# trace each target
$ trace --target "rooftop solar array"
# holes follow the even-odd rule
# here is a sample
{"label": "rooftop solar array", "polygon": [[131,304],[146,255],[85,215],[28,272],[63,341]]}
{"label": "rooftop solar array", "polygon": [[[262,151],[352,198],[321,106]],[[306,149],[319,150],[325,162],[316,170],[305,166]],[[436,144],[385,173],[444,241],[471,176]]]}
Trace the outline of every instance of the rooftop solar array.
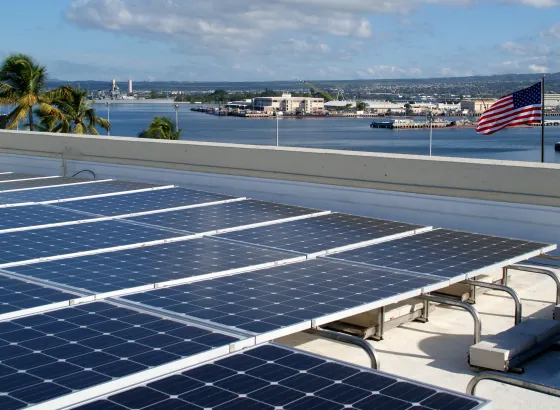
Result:
{"label": "rooftop solar array", "polygon": [[82,252],[86,252],[135,244],[140,244],[152,241],[170,239],[179,235],[168,231],[110,220],[97,222],[48,228],[7,233],[0,234],[0,267],[7,267],[40,259]]}
{"label": "rooftop solar array", "polygon": [[8,314],[33,308],[40,306],[44,306],[67,301],[79,297],[79,295],[61,291],[32,283],[0,275],[0,318],[4,318]]}
{"label": "rooftop solar array", "polygon": [[422,226],[390,221],[337,213],[318,217],[281,224],[255,228],[221,235],[225,239],[240,241],[257,245],[310,254],[357,244],[362,242],[375,241],[427,228]]}
{"label": "rooftop solar array", "polygon": [[240,270],[258,266],[301,257],[289,253],[259,248],[207,238],[201,238],[164,244],[59,260],[9,268],[9,272],[72,287],[92,294],[110,292],[152,284],[204,276],[222,272]]}
{"label": "rooftop solar array", "polygon": [[[211,323],[254,334],[264,334],[301,323],[303,329],[322,324],[420,295],[434,287],[439,289],[448,285],[447,281],[437,280],[425,275],[411,275],[379,270],[363,266],[320,259],[313,260],[178,286],[125,296],[125,300],[207,321]],[[267,340],[279,337],[272,333]],[[256,339],[263,342],[264,337]]]}
{"label": "rooftop solar array", "polygon": [[129,182],[115,181],[100,182],[67,186],[63,186],[46,189],[40,189],[21,191],[2,193],[0,191],[0,206],[4,204],[12,205],[45,202],[55,202],[68,199],[72,199],[98,195],[112,194],[142,189],[146,190],[155,188],[156,185]]}
{"label": "rooftop solar array", "polygon": [[130,218],[126,218],[128,221],[153,225],[184,232],[200,233],[207,232],[214,232],[225,229],[282,220],[284,219],[304,217],[319,213],[318,210],[254,200],[246,200],[239,202],[235,202],[189,209],[165,212]]}
{"label": "rooftop solar array", "polygon": [[50,400],[70,393],[191,356],[216,349],[213,358],[229,352],[229,344],[237,342],[239,338],[219,332],[106,303],[97,302],[56,310],[11,321],[0,322],[0,406],[3,410],[20,408]]}
{"label": "rooftop solar array", "polygon": [[0,173],[0,181],[20,180],[21,179],[41,178],[45,178],[44,176],[32,174],[14,173]]}
{"label": "rooftop solar array", "polygon": [[481,274],[481,270],[503,266],[522,261],[556,247],[545,244],[485,235],[441,229],[431,231],[379,244],[342,252],[330,256],[334,258],[376,266],[397,269],[415,273],[425,274],[452,279],[461,280]]}
{"label": "rooftop solar array", "polygon": [[312,409],[331,410],[348,408],[359,409],[475,410],[489,407],[489,402],[475,397],[449,391],[433,386],[401,378],[385,373],[352,365],[276,344],[265,344],[179,372],[157,380],[144,383],[116,392],[75,408],[82,410],[169,409],[276,409],[305,410]]}
{"label": "rooftop solar array", "polygon": [[[51,187],[46,183],[64,178],[30,180],[38,185],[0,182],[0,192],[4,186],[26,186],[25,190],[0,193],[0,317],[0,409],[14,409],[45,402],[53,409],[64,395],[64,406],[76,404],[71,395],[79,390],[78,402],[108,396],[86,408],[197,408],[304,408],[385,408],[472,409],[484,402],[320,358],[270,344],[193,369],[188,367],[273,338],[323,324],[444,287],[457,278],[464,278],[481,269],[520,261],[552,248],[548,245],[444,230],[424,233],[427,227],[272,203],[167,186],[111,181]],[[170,383],[154,380],[182,369]],[[151,383],[119,393],[135,383]],[[107,302],[85,302],[120,296]]]}
{"label": "rooftop solar array", "polygon": [[17,181],[9,182],[8,181],[0,183],[0,192],[7,192],[12,191],[32,189],[39,188],[46,188],[65,185],[69,185],[78,184],[86,182],[90,183],[98,183],[94,180],[89,179],[73,178],[62,178],[58,177],[56,178],[46,178],[22,180]]}
{"label": "rooftop solar array", "polygon": [[235,197],[182,188],[169,188],[171,189],[156,190],[130,194],[81,200],[65,202],[56,205],[57,207],[99,215],[108,216],[122,215],[187,206],[209,203],[234,199]]}
{"label": "rooftop solar array", "polygon": [[70,211],[62,210],[52,207],[41,205],[31,205],[33,206],[0,208],[0,233],[5,230],[16,229],[30,228],[30,227],[53,224],[84,220],[93,217]]}

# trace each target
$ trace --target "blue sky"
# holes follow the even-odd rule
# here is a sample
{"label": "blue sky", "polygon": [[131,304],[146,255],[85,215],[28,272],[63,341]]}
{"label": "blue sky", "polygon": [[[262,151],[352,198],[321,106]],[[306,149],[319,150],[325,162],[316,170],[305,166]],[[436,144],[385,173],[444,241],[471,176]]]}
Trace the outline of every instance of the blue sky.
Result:
{"label": "blue sky", "polygon": [[245,0],[28,0],[10,3],[1,28],[0,59],[14,52],[30,54],[48,67],[51,77],[67,80],[109,79],[126,80],[240,81],[259,80],[391,78],[409,78],[560,71],[560,0]]}

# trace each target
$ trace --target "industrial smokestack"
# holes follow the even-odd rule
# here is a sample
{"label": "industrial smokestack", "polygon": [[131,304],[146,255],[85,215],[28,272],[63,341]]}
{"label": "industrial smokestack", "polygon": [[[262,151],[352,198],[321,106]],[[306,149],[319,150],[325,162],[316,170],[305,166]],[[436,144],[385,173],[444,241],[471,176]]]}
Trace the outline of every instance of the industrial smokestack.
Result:
{"label": "industrial smokestack", "polygon": [[116,86],[116,80],[114,79],[112,79],[112,86],[111,91],[113,91],[114,93]]}
{"label": "industrial smokestack", "polygon": [[130,78],[128,81],[128,93],[131,93],[129,94],[133,93],[132,82],[132,81]]}

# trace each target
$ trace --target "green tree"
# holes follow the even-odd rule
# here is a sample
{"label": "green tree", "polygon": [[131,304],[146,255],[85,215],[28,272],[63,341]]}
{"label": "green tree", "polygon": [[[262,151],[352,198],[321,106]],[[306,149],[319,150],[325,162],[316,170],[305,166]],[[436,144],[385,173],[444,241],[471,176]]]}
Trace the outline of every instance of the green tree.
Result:
{"label": "green tree", "polygon": [[106,119],[96,115],[96,111],[93,107],[93,102],[87,99],[87,90],[83,90],[77,89],[71,86],[64,86],[59,89],[61,94],[58,98],[54,99],[52,103],[62,115],[60,118],[42,107],[35,111],[39,119],[39,129],[43,131],[58,132],[66,133],[99,135],[96,126],[106,130],[110,129],[110,124]]}
{"label": "green tree", "polygon": [[406,115],[413,115],[414,112],[410,103],[406,103],[404,106]]}
{"label": "green tree", "polygon": [[356,110],[359,111],[364,111],[366,109],[367,105],[365,102],[357,102],[356,106]]}
{"label": "green tree", "polygon": [[139,133],[138,136],[141,138],[166,139],[167,140],[177,140],[181,137],[182,129],[175,131],[176,127],[175,123],[171,119],[167,117],[156,116],[151,122],[148,128]]}
{"label": "green tree", "polygon": [[47,75],[47,70],[45,66],[41,66],[30,57],[22,54],[16,54],[8,57],[2,64],[0,71],[0,104],[16,105],[15,109],[9,114],[7,119],[6,128],[11,129],[15,128],[20,121],[29,119],[29,128],[31,131],[35,130],[33,114],[33,109],[37,104],[42,111],[53,117],[61,118],[61,113],[51,104],[54,98],[61,96],[61,91],[57,90],[46,92],[44,88]]}

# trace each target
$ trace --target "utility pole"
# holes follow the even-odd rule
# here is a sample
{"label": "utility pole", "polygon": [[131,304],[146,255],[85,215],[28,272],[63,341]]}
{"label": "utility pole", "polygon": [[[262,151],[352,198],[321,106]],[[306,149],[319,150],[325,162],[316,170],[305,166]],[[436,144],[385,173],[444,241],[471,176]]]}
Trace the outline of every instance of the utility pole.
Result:
{"label": "utility pole", "polygon": [[177,104],[174,105],[176,117],[175,130],[178,134],[179,128],[179,119],[178,115],[179,105]]}
{"label": "utility pole", "polygon": [[276,114],[276,145],[278,148],[279,144],[279,114],[277,109]]}
{"label": "utility pole", "polygon": [[427,115],[427,120],[429,121],[430,125],[429,144],[429,156],[432,156],[432,144],[433,118],[433,113],[431,107],[430,110]]}
{"label": "utility pole", "polygon": [[[107,101],[106,103],[107,109],[107,120],[110,124],[110,102]],[[107,136],[110,136],[110,128],[108,128],[107,131]]]}

